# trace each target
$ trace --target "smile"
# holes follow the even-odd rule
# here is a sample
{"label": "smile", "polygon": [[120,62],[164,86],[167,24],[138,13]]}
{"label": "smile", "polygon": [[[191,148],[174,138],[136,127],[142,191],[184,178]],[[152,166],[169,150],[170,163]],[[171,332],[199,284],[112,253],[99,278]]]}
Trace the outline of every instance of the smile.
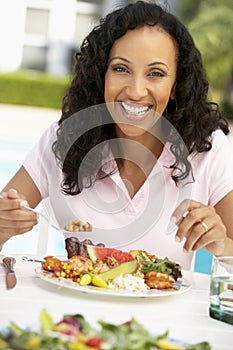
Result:
{"label": "smile", "polygon": [[135,106],[129,105],[124,102],[121,102],[121,105],[127,114],[133,115],[136,116],[142,116],[149,111],[150,107],[151,106]]}
{"label": "smile", "polygon": [[146,106],[142,106],[130,104],[124,103],[126,102],[121,102],[120,104],[124,112],[125,118],[133,122],[140,122],[144,120],[147,116],[151,108],[152,107],[148,105]]}

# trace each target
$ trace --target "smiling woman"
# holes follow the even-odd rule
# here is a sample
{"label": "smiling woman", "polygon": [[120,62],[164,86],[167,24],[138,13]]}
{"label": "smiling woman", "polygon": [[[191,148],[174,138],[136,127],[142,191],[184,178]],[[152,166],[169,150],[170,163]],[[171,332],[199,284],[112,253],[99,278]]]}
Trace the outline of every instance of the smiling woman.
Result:
{"label": "smiling woman", "polygon": [[214,255],[233,255],[233,218],[228,214],[233,211],[233,165],[232,152],[227,138],[229,127],[227,122],[222,116],[217,104],[209,100],[208,85],[200,53],[186,27],[173,15],[154,2],[135,1],[110,13],[85,37],[76,58],[74,76],[63,102],[62,117],[45,130],[33,149],[29,153],[19,171],[4,188],[5,196],[0,202],[0,246],[13,236],[27,232],[37,223],[36,214],[22,209],[21,202],[25,198],[31,207],[35,207],[43,200],[49,200],[60,227],[64,227],[67,223],[78,220],[91,223],[97,241],[122,250],[141,249],[178,262],[184,269],[191,269],[196,251],[203,249]]}

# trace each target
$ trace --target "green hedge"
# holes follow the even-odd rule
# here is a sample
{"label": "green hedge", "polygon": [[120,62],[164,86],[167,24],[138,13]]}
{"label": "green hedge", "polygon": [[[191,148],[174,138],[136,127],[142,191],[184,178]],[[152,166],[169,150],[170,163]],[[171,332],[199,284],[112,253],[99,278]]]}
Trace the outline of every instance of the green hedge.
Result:
{"label": "green hedge", "polygon": [[[18,71],[13,73],[0,73],[0,103],[9,104],[16,104],[23,105],[44,107],[58,109],[60,110],[62,106],[62,100],[66,92],[70,82],[70,77],[56,77],[43,73],[27,71]],[[219,104],[224,116],[228,119],[233,120],[233,105],[226,101],[220,101]],[[217,101],[221,100],[219,91],[214,91],[212,100]]]}
{"label": "green hedge", "polygon": [[57,109],[61,109],[62,104],[62,100],[67,90],[70,81],[70,77],[62,77],[64,78],[50,76],[44,73],[30,72],[18,71],[20,72],[8,73],[0,73],[0,103],[11,104],[18,104],[23,105],[44,107]]}

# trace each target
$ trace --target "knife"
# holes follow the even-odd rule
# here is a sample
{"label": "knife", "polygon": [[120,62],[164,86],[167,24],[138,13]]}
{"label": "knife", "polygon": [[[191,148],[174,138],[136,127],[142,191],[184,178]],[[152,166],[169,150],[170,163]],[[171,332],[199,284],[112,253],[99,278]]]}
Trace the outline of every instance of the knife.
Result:
{"label": "knife", "polygon": [[16,261],[14,258],[10,257],[4,257],[2,261],[7,270],[6,275],[6,283],[7,289],[11,289],[14,288],[17,282],[16,276],[14,271],[13,267]]}

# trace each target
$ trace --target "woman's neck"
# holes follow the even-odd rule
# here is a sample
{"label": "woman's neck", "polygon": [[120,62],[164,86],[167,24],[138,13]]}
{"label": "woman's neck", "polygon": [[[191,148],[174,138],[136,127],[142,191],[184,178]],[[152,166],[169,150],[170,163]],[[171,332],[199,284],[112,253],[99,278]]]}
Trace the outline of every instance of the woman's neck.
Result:
{"label": "woman's neck", "polygon": [[141,159],[141,161],[151,159],[151,154],[157,159],[159,158],[163,150],[164,144],[164,139],[161,124],[157,123],[153,128],[153,129],[149,131],[145,131],[142,135],[132,137],[127,135],[123,134],[121,130],[116,125],[116,135],[118,139],[115,143],[118,152],[122,157],[117,156],[117,158],[121,158],[127,160],[132,160],[132,161]]}
{"label": "woman's neck", "polygon": [[116,130],[118,139],[113,144],[112,150],[117,163],[120,175],[122,179],[125,183],[131,198],[136,194],[146,180],[161,154],[163,150],[164,144],[159,138],[155,137],[155,133],[150,132],[145,133],[141,136],[135,137],[127,137],[118,130]]}

